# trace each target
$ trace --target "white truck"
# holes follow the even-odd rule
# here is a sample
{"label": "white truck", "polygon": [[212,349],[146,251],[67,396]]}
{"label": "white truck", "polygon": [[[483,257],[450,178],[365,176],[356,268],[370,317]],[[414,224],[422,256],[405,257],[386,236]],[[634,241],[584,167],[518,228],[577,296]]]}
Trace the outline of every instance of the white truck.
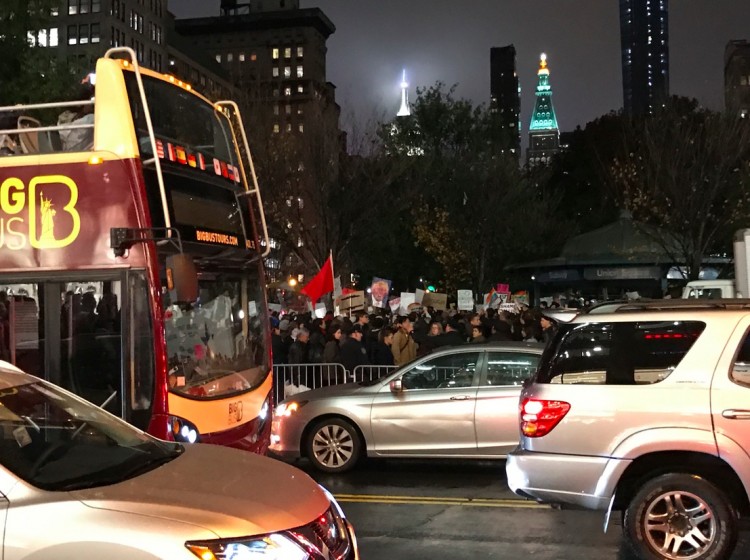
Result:
{"label": "white truck", "polygon": [[750,297],[750,275],[748,268],[750,261],[750,229],[741,229],[735,235],[733,246],[734,252],[735,279],[705,280],[690,281],[683,289],[682,298],[687,299],[691,298],[712,299],[741,298]]}

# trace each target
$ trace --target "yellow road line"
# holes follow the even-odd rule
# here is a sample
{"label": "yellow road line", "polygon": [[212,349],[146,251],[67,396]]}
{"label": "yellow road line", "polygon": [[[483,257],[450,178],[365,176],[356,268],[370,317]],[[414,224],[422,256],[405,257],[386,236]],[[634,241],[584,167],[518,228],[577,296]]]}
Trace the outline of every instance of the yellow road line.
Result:
{"label": "yellow road line", "polygon": [[549,507],[535,502],[519,499],[501,499],[467,498],[436,497],[414,496],[372,495],[349,494],[336,494],[335,497],[338,502],[414,505],[435,505],[502,508],[532,508],[536,509]]}

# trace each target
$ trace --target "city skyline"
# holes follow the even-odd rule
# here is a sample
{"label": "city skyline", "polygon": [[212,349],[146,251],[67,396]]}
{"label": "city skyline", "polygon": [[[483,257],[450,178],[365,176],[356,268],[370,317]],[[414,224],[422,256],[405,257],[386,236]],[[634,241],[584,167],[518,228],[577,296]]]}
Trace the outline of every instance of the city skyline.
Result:
{"label": "city skyline", "polygon": [[[453,3],[442,0],[412,0],[408,3],[385,0],[376,3],[359,0],[301,0],[301,7],[320,7],[338,28],[328,40],[327,77],[337,88],[336,98],[342,109],[342,126],[394,117],[399,108],[401,72],[405,68],[409,76],[411,100],[417,87],[428,87],[440,80],[448,86],[458,84],[456,96],[487,105],[490,97],[490,48],[513,43],[518,51],[518,71],[522,89],[522,133],[527,132],[533,106],[539,53],[548,53],[550,69],[555,77],[555,101],[561,130],[571,130],[623,105],[620,49],[619,4],[617,0],[565,0],[552,4],[538,0],[471,0],[462,20],[455,20]],[[673,94],[696,97],[705,107],[723,109],[723,53],[728,40],[750,38],[750,4],[744,0],[722,0],[719,10],[713,0],[670,3],[670,89]],[[169,7],[179,18],[219,14],[219,0],[170,0]]]}

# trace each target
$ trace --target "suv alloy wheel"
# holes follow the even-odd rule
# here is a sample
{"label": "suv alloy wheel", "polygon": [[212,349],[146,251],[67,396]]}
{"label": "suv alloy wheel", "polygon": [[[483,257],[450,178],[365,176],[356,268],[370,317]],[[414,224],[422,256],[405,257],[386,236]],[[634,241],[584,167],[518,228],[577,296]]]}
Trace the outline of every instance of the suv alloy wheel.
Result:
{"label": "suv alloy wheel", "polygon": [[624,532],[627,542],[637,557],[646,560],[724,560],[734,548],[737,537],[737,518],[731,504],[723,492],[707,481],[697,476],[681,473],[672,473],[659,476],[646,482],[630,502],[624,517]]}
{"label": "suv alloy wheel", "polygon": [[340,418],[327,418],[317,422],[311,430],[307,439],[307,456],[318,470],[331,473],[338,473],[347,471],[354,467],[360,457],[362,445],[358,432],[349,422]]}

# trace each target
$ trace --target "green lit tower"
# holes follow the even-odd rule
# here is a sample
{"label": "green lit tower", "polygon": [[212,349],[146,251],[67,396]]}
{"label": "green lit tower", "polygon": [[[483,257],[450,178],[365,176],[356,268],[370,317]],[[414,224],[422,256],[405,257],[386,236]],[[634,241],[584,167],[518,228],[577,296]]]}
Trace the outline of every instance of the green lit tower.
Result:
{"label": "green lit tower", "polygon": [[560,151],[559,129],[552,101],[552,90],[549,79],[549,72],[546,55],[542,53],[540,59],[540,64],[538,72],[538,84],[536,88],[536,102],[529,129],[529,146],[527,152],[527,162],[529,166],[544,165],[549,163],[552,156]]}

